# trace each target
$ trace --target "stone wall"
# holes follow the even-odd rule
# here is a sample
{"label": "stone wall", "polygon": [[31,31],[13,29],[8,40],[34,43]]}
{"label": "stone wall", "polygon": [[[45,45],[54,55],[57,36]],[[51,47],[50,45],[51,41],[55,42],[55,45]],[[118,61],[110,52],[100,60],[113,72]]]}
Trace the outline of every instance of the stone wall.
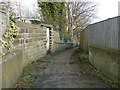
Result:
{"label": "stone wall", "polygon": [[69,43],[61,42],[59,33],[56,31],[52,31],[53,36],[52,39],[53,44],[52,47],[52,52],[59,50],[70,48],[74,46],[75,45],[77,44]]}
{"label": "stone wall", "polygon": [[[0,9],[0,37],[1,39],[6,41],[7,40],[3,37],[2,36],[5,32],[5,31],[7,24],[8,20],[7,22],[7,14],[1,10],[1,8]],[[2,86],[2,56],[0,54],[0,90],[1,90]],[[1,48],[2,45],[0,41],[0,50],[2,50],[2,46]],[[1,3],[0,6],[1,7]]]}
{"label": "stone wall", "polygon": [[71,43],[58,42],[56,42],[54,43],[54,47],[53,51],[55,51],[59,50],[72,48],[75,44]]}
{"label": "stone wall", "polygon": [[[39,25],[30,24],[19,22],[17,22],[17,25],[20,29],[19,36],[15,38],[15,40],[12,47],[11,52],[2,57],[2,88],[12,88],[22,73],[23,68],[29,63],[30,63],[39,59],[45,56],[46,56],[46,51],[47,53],[46,46],[46,30],[50,30],[46,27],[42,27]],[[72,47],[73,44],[71,43],[60,43],[60,38],[59,33],[51,29],[52,34],[51,34],[50,38],[51,48],[52,50],[50,51],[54,52],[54,51],[67,48]]]}
{"label": "stone wall", "polygon": [[22,50],[18,50],[14,51],[8,54],[4,57],[3,58],[4,61],[2,63],[2,88],[13,88],[14,84],[15,84],[17,79],[18,79],[22,72],[23,68],[23,63],[22,54]]}
{"label": "stone wall", "polygon": [[15,82],[16,82],[18,78],[21,74],[24,66],[28,65],[27,64],[37,60],[40,58],[45,56],[46,54],[46,29],[47,31],[46,27],[41,27],[37,25],[28,24],[19,22],[18,21],[17,25],[20,29],[19,36],[15,38],[15,40],[13,44],[13,46],[10,53],[9,53],[4,56],[3,55],[2,62],[2,87],[5,88],[9,88],[13,87]]}
{"label": "stone wall", "polygon": [[22,48],[23,54],[23,64],[25,65],[44,56],[46,55],[46,29],[47,31],[46,27],[40,27],[39,25],[35,25],[23,23],[18,22],[20,23],[17,23],[17,25],[20,29],[20,36],[15,40],[13,49],[15,49],[19,47],[20,48]]}
{"label": "stone wall", "polygon": [[52,36],[53,40],[52,38],[53,45],[52,46],[52,52],[56,51],[56,50],[58,46],[56,43],[56,42],[60,42],[60,36],[58,32],[56,31],[51,32],[53,33],[53,38]]}
{"label": "stone wall", "polygon": [[91,64],[92,64],[103,72],[105,73],[103,74],[105,74],[114,81],[117,82],[118,82],[118,76],[119,78],[118,74],[119,76],[118,71],[120,68],[119,66],[120,62],[119,64],[120,56],[118,54],[119,51],[114,49],[103,47],[96,45],[91,45],[89,48],[89,60]]}

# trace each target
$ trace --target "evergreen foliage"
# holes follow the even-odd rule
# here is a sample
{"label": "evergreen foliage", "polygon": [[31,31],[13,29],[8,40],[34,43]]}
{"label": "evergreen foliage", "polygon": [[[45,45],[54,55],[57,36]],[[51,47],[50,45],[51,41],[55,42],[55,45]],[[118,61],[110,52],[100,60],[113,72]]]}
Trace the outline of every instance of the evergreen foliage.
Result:
{"label": "evergreen foliage", "polygon": [[66,10],[65,6],[65,2],[39,2],[41,1],[38,2],[40,9],[41,7],[42,21],[43,23],[52,25],[54,30],[58,30],[63,32],[66,33],[67,31],[66,32],[67,25]]}
{"label": "evergreen foliage", "polygon": [[71,35],[66,33],[64,33],[61,31],[59,31],[60,37],[60,39],[64,41],[64,42],[68,42],[71,41]]}

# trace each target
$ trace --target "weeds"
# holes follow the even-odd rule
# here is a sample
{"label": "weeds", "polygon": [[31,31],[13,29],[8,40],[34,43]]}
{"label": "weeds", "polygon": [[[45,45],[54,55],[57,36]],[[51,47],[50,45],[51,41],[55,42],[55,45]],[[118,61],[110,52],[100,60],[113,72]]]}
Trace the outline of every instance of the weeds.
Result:
{"label": "weeds", "polygon": [[80,49],[79,48],[76,52],[76,58],[77,58],[81,61],[83,61],[87,70],[92,74],[96,76],[97,76],[103,80],[107,83],[109,83],[112,87],[113,88],[118,88],[118,83],[116,83],[107,76],[101,71],[97,68],[93,67],[89,62],[89,57],[88,53],[85,52]]}

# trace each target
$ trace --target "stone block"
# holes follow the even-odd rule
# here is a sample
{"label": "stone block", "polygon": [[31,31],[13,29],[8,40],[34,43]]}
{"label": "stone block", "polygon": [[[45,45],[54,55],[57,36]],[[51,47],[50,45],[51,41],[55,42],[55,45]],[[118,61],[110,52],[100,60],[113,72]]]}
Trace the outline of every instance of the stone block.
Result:
{"label": "stone block", "polygon": [[24,33],[24,29],[22,27],[19,32],[20,33]]}
{"label": "stone block", "polygon": [[3,62],[2,63],[2,88],[13,88],[14,85],[18,79],[18,78],[21,74],[23,69],[23,64],[22,51],[21,50],[18,50],[14,51],[8,54],[2,58]]}
{"label": "stone block", "polygon": [[29,29],[26,29],[26,33],[29,33]]}
{"label": "stone block", "polygon": [[[19,37],[16,38],[14,43],[13,46],[14,44],[13,48],[14,46],[14,51],[10,53],[4,57],[5,62],[3,63],[3,67],[4,71],[1,73],[3,73],[3,77],[2,78],[4,79],[2,83],[3,83],[2,87],[7,88],[13,88],[13,86],[16,81],[20,75],[24,66],[28,65],[27,64],[37,60],[38,59],[46,55],[46,27],[42,27],[30,24],[28,24],[20,22],[20,23],[17,24],[19,28],[20,27]],[[54,41],[59,41],[59,33],[57,32],[55,33],[56,37],[53,37],[50,39],[54,39]],[[57,46],[57,48],[55,50],[63,48],[65,48],[61,45],[54,44],[54,43],[53,40],[52,41],[53,43],[51,45],[51,47],[53,47],[52,45]],[[17,50],[18,48],[19,46],[21,49],[22,50]]]}
{"label": "stone block", "polygon": [[92,64],[103,72],[110,78],[111,78],[113,81],[118,82],[118,70],[120,69],[118,65],[119,65],[118,59],[120,56],[118,56],[118,50],[116,50],[109,48],[103,47],[96,45],[91,45],[89,48],[89,60],[91,64]]}
{"label": "stone block", "polygon": [[31,29],[29,29],[29,33],[33,33],[33,30]]}

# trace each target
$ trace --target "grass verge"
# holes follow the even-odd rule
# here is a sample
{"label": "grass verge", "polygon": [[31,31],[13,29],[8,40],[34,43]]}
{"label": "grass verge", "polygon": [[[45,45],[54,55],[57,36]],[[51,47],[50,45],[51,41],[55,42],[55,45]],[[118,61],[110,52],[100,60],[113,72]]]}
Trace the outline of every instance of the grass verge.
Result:
{"label": "grass verge", "polygon": [[100,70],[96,67],[94,67],[94,66],[90,64],[89,59],[88,51],[87,53],[80,49],[79,48],[76,52],[76,58],[83,62],[84,62],[86,69],[92,74],[96,76],[97,76],[103,80],[107,83],[109,83],[109,85],[113,88],[118,88],[118,83],[116,83],[107,76]]}

